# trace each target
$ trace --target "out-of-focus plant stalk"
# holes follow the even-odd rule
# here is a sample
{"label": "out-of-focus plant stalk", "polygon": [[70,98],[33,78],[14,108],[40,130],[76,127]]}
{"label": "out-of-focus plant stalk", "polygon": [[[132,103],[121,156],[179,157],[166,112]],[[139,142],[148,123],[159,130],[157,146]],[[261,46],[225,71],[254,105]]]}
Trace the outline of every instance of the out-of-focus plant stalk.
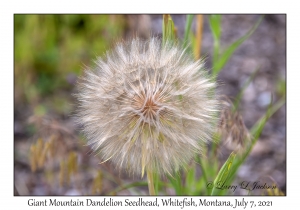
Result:
{"label": "out-of-focus plant stalk", "polygon": [[149,191],[149,195],[156,195],[155,192],[154,184],[153,173],[147,170],[147,178]]}
{"label": "out-of-focus plant stalk", "polygon": [[197,15],[196,18],[197,22],[195,23],[197,24],[196,29],[196,47],[194,49],[194,53],[196,61],[197,60],[200,58],[201,52],[202,39],[203,25],[203,15],[199,14],[201,15]]}

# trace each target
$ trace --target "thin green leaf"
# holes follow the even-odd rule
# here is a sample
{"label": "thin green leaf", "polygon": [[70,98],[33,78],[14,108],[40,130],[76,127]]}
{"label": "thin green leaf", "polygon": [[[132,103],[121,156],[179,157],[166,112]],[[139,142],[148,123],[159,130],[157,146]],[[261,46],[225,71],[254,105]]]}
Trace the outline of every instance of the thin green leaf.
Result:
{"label": "thin green leaf", "polygon": [[191,195],[210,195],[210,193],[208,193],[207,184],[207,182],[203,179],[205,178],[201,177],[200,178],[196,183],[196,191]]}
{"label": "thin green leaf", "polygon": [[284,79],[279,79],[276,83],[276,93],[283,97],[285,97],[286,93],[286,80]]}
{"label": "thin green leaf", "polygon": [[243,36],[233,43],[226,49],[222,55],[218,56],[218,58],[216,62],[213,67],[213,74],[216,75],[220,72],[220,71],[225,65],[228,61],[231,56],[240,45],[252,35],[257,28],[261,22],[263,18],[263,16],[262,15],[259,19],[251,29]]}
{"label": "thin green leaf", "polygon": [[175,39],[174,23],[170,15],[163,15],[163,30],[162,28],[163,36],[163,43],[164,45],[167,41],[174,41]]}
{"label": "thin green leaf", "polygon": [[213,183],[213,187],[211,195],[218,195],[223,194],[221,193],[225,191],[222,188],[223,185],[227,182],[230,177],[230,176],[232,173],[232,164],[236,156],[237,155],[233,152],[232,152],[227,160],[223,165]]}
{"label": "thin green leaf", "polygon": [[159,175],[157,173],[153,173],[153,179],[154,183],[155,195],[158,195],[159,187]]}
{"label": "thin green leaf", "polygon": [[194,164],[190,166],[188,171],[186,175],[185,187],[183,188],[185,188],[184,193],[186,195],[190,195],[194,190],[195,192],[195,186],[196,188],[195,184],[196,180],[195,173],[195,166]]}
{"label": "thin green leaf", "polygon": [[[246,159],[252,150],[253,147],[257,141],[261,134],[266,123],[271,116],[281,107],[285,104],[285,99],[281,98],[277,103],[272,106],[271,103],[267,111],[263,117],[253,126],[250,132],[251,132],[252,137],[252,141],[249,141],[250,143],[245,153],[240,157],[235,158],[232,164],[230,173],[224,185],[231,185],[237,171]],[[224,193],[228,190],[224,189],[222,193]]]}
{"label": "thin green leaf", "polygon": [[178,195],[183,195],[182,188],[181,177],[179,173],[177,173],[175,177],[168,176],[168,178],[171,184],[175,190],[177,196]]}
{"label": "thin green leaf", "polygon": [[[285,98],[281,98],[276,104],[269,108],[266,114],[251,128],[251,133],[254,138],[254,145],[261,134],[262,131],[268,119],[281,107],[285,104]],[[250,148],[248,152],[248,153],[250,152],[252,148]],[[253,147],[253,144],[252,145]]]}
{"label": "thin green leaf", "polygon": [[210,15],[209,18],[209,23],[212,33],[214,41],[213,61],[213,65],[214,67],[216,62],[217,62],[219,54],[220,43],[221,33],[221,15]]}
{"label": "thin green leaf", "polygon": [[[197,185],[197,187],[201,187],[201,184],[200,183],[202,178],[206,184],[208,181],[207,176],[206,172],[207,174],[206,166],[204,164],[204,160],[203,162],[199,156],[198,155],[196,160],[199,165],[200,165],[202,173],[202,176],[200,180],[199,178]],[[207,188],[203,189],[206,191],[207,191]]]}
{"label": "thin green leaf", "polygon": [[251,74],[249,78],[245,83],[240,91],[236,97],[233,104],[234,105],[233,107],[234,111],[237,111],[239,107],[240,101],[243,95],[245,90],[249,85],[252,81],[257,73],[259,69],[260,68],[256,68],[256,70]]}
{"label": "thin green leaf", "polygon": [[188,41],[191,30],[191,27],[194,15],[187,15],[186,25],[185,26],[185,30],[183,44],[183,48],[186,48],[188,43],[189,43]]}
{"label": "thin green leaf", "polygon": [[212,30],[213,36],[215,40],[219,40],[221,36],[221,17],[223,16],[219,15],[210,15],[209,18],[209,22],[211,30]]}
{"label": "thin green leaf", "polygon": [[243,156],[234,161],[233,166],[234,172],[232,176],[232,179],[238,169],[243,163],[246,159],[252,150],[252,149],[259,138],[261,134],[266,123],[271,116],[281,107],[285,104],[285,100],[286,99],[282,98],[276,104],[272,106],[270,105],[265,115],[252,127],[250,132],[252,136],[252,141],[250,141],[251,143]]}

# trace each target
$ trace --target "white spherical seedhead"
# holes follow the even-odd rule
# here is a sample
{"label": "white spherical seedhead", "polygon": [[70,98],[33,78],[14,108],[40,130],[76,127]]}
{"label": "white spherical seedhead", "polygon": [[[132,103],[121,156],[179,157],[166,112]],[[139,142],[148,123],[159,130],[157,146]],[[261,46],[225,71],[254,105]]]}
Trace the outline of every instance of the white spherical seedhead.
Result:
{"label": "white spherical seedhead", "polygon": [[204,142],[210,141],[216,125],[219,107],[219,103],[215,93],[216,84],[207,73],[201,60],[194,61],[193,57],[180,47],[175,44],[167,43],[163,46],[160,39],[152,38],[147,41],[136,39],[126,43],[120,43],[111,51],[107,53],[105,58],[97,58],[95,67],[91,69],[86,69],[84,74],[79,81],[77,98],[79,102],[78,115],[78,121],[82,124],[89,143],[95,151],[99,151],[103,161],[110,160],[119,168],[123,168],[132,174],[144,174],[145,170],[162,174],[171,174],[186,164],[196,153],[200,153]]}

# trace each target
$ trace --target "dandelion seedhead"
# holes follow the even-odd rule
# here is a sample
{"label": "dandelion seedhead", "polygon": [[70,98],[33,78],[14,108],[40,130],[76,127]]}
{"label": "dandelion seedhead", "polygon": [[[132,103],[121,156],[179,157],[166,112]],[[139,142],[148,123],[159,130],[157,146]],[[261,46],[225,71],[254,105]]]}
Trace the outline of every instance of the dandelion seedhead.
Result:
{"label": "dandelion seedhead", "polygon": [[152,38],[147,41],[136,39],[126,43],[118,43],[114,50],[107,53],[105,58],[99,58],[95,61],[96,65],[91,69],[86,69],[84,75],[79,79],[77,98],[79,102],[78,115],[78,121],[82,125],[85,134],[94,151],[99,152],[104,161],[111,160],[118,169],[126,169],[130,174],[138,174],[143,176],[145,170],[157,173],[170,175],[189,162],[196,153],[200,153],[204,143],[211,141],[211,135],[214,131],[219,109],[219,103],[215,93],[216,83],[210,77],[204,68],[201,60],[195,61],[192,56],[179,46],[168,42],[162,46],[161,40],[157,38]]}

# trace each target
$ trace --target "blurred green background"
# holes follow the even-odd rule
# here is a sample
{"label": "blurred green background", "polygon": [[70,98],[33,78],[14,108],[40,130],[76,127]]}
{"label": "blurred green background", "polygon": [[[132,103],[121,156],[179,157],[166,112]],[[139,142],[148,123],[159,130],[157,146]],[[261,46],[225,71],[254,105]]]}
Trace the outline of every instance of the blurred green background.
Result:
{"label": "blurred green background", "polygon": [[[102,180],[102,173],[99,167],[99,160],[89,154],[90,150],[85,145],[84,137],[78,136],[79,131],[72,119],[76,102],[72,95],[75,91],[75,86],[77,78],[82,72],[86,66],[92,66],[96,57],[101,55],[123,36],[126,26],[126,17],[122,15],[26,15],[16,14],[14,18],[14,151],[14,184],[14,195],[51,195],[74,194],[88,194],[101,193],[103,187]],[[77,172],[76,181],[70,179],[71,174]],[[78,161],[87,158],[77,170]],[[89,163],[90,158],[94,160],[93,164]],[[74,192],[74,188],[83,190]],[[114,188],[109,184],[108,189]]]}
{"label": "blurred green background", "polygon": [[68,115],[71,110],[70,104],[67,102],[70,97],[70,91],[74,86],[77,76],[80,75],[84,65],[90,65],[91,60],[102,54],[117,38],[122,36],[125,26],[124,18],[120,15],[15,15],[14,20],[14,36],[15,54],[14,60],[15,70],[15,109],[21,106],[27,105],[40,115],[48,110],[59,114]]}

